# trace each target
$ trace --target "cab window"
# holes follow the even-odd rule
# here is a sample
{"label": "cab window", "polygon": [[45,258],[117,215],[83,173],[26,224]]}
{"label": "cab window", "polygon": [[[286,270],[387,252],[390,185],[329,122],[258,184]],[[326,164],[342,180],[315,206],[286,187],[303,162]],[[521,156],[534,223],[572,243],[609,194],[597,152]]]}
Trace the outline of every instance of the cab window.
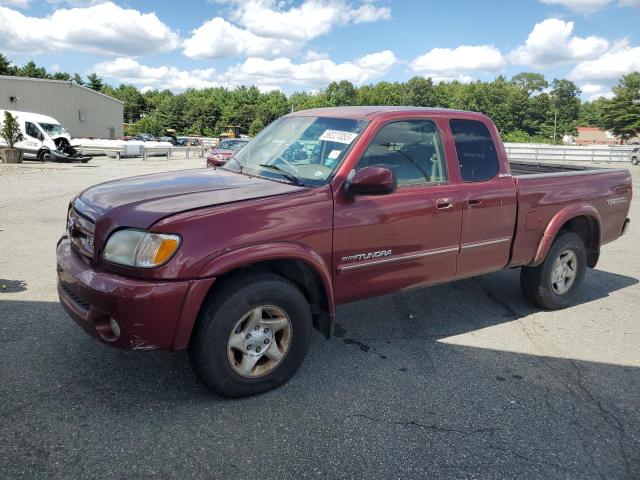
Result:
{"label": "cab window", "polygon": [[25,125],[25,130],[27,135],[33,138],[38,139],[40,132],[38,128],[34,124],[30,122],[26,122]]}
{"label": "cab window", "polygon": [[495,177],[498,173],[500,169],[496,148],[490,133],[485,124],[476,120],[450,120],[450,126],[454,139],[462,180],[465,182],[479,182],[489,180]]}
{"label": "cab window", "polygon": [[399,187],[406,186],[418,186],[446,182],[447,178],[445,159],[439,134],[435,124],[431,121],[417,120],[415,121],[401,121],[389,123],[379,130],[357,165],[356,170],[371,166],[376,166],[388,168],[394,173]]}

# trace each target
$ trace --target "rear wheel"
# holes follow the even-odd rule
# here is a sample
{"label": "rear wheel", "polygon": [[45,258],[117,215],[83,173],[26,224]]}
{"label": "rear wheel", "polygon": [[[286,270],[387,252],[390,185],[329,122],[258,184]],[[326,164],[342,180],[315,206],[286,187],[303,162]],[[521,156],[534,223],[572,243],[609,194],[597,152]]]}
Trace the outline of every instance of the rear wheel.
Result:
{"label": "rear wheel", "polygon": [[310,307],[305,297],[296,286],[284,278],[270,274],[239,277],[227,282],[209,300],[203,309],[189,346],[190,360],[195,371],[205,384],[214,392],[225,397],[243,397],[268,391],[285,383],[296,373],[307,353],[312,325]]}
{"label": "rear wheel", "polygon": [[546,309],[556,309],[563,308],[571,304],[584,278],[586,270],[586,249],[582,237],[570,231],[564,231],[559,234],[550,249],[544,262],[536,267],[521,267],[521,288],[526,299],[539,306]]}

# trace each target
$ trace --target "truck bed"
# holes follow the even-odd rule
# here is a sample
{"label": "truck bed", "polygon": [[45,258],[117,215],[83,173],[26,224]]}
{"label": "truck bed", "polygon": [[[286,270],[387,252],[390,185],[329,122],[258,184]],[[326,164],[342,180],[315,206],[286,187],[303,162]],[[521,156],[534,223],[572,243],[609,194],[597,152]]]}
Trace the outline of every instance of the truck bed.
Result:
{"label": "truck bed", "polygon": [[534,253],[543,233],[543,229],[561,209],[568,207],[582,208],[595,210],[601,221],[599,236],[601,245],[620,237],[627,216],[631,192],[631,179],[628,170],[621,168],[601,168],[570,165],[518,162],[509,162],[518,192],[517,233],[514,241],[512,255],[512,266],[529,264],[533,259]]}
{"label": "truck bed", "polygon": [[533,175],[539,175],[543,174],[547,176],[556,176],[559,174],[578,174],[597,173],[610,171],[612,169],[595,167],[564,164],[557,164],[533,162],[509,162],[512,174],[516,177],[523,177]]}

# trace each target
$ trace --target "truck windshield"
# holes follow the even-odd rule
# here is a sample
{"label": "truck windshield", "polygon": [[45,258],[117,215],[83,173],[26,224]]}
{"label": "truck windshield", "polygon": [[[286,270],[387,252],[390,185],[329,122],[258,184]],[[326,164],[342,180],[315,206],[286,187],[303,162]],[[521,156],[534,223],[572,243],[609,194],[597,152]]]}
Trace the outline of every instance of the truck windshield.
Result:
{"label": "truck windshield", "polygon": [[325,184],[332,176],[348,150],[368,122],[361,120],[320,117],[284,117],[276,121],[266,128],[244,148],[234,155],[223,168],[240,173],[245,173],[263,177],[278,179],[306,186],[317,186]]}
{"label": "truck windshield", "polygon": [[40,127],[50,136],[61,135],[66,134],[67,132],[64,127],[59,124],[45,123],[39,123]]}

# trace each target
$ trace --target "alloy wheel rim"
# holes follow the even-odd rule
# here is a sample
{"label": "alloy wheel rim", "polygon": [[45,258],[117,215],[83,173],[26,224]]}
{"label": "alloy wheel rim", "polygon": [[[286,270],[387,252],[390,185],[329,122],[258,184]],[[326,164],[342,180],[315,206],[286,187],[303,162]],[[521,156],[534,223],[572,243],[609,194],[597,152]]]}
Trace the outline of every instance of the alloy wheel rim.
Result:
{"label": "alloy wheel rim", "polygon": [[551,276],[551,283],[553,291],[558,295],[563,295],[567,293],[574,283],[577,275],[577,255],[571,250],[567,249],[560,253],[553,265]]}
{"label": "alloy wheel rim", "polygon": [[255,378],[263,376],[273,371],[277,366],[281,364],[290,347],[293,333],[290,319],[284,311],[277,307],[268,305],[253,308],[243,315],[235,324],[228,339],[227,350],[228,361],[235,373],[247,378]]}

